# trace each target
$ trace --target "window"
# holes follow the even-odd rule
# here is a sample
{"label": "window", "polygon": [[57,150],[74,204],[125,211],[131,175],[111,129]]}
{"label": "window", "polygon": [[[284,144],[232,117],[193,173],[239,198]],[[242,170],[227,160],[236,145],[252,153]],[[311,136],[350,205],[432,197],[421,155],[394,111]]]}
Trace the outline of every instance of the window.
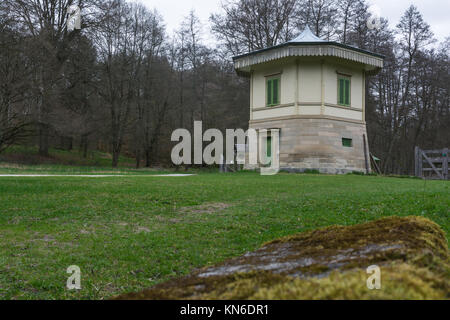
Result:
{"label": "window", "polygon": [[345,147],[353,147],[353,140],[348,138],[342,138],[342,145]]}
{"label": "window", "polygon": [[275,77],[273,78],[268,78],[266,81],[267,85],[266,83],[267,106],[275,106],[280,104],[280,84],[281,82],[279,77]]}
{"label": "window", "polygon": [[351,78],[347,76],[342,75],[338,75],[338,105],[345,106],[349,107],[351,103]]}

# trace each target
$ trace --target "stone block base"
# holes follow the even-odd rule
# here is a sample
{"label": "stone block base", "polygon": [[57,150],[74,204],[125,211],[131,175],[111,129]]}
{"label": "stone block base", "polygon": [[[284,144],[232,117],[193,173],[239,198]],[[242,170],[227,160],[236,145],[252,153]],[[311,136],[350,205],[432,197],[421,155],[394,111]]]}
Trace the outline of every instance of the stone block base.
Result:
{"label": "stone block base", "polygon": [[[281,170],[292,172],[304,172],[308,170],[317,170],[321,173],[332,174],[343,174],[355,171],[362,172],[366,172],[366,166],[363,137],[367,136],[365,123],[359,122],[350,122],[332,119],[320,118],[314,119],[287,119],[271,121],[265,121],[251,122],[249,127],[257,130],[264,129],[280,129],[280,164]],[[352,139],[352,146],[348,147],[343,145],[343,139]],[[258,166],[245,165],[245,169],[257,169]]]}

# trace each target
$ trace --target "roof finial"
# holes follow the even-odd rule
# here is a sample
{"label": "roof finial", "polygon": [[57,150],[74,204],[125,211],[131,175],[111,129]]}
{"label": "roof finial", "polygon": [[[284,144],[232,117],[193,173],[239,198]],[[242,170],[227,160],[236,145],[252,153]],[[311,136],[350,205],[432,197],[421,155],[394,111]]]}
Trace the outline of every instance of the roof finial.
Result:
{"label": "roof finial", "polygon": [[302,33],[297,37],[289,42],[293,43],[304,42],[323,42],[326,41],[322,39],[313,34],[308,24],[306,26]]}

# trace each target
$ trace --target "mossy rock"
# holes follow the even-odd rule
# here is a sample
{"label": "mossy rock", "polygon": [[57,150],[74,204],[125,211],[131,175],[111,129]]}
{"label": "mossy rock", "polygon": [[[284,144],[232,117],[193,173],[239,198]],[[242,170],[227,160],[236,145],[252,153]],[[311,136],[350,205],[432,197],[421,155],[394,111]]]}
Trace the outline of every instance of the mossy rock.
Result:
{"label": "mossy rock", "polygon": [[[228,260],[218,265],[195,271],[191,275],[164,283],[142,292],[122,295],[114,299],[150,299],[154,300],[177,299],[216,299],[223,300],[246,299],[448,299],[450,295],[450,267],[447,241],[444,233],[438,225],[424,218],[418,217],[390,217],[364,224],[346,227],[335,226],[282,238],[266,244],[260,249],[235,259]],[[365,269],[375,264],[381,268],[382,289],[370,291],[367,286],[368,275]]]}

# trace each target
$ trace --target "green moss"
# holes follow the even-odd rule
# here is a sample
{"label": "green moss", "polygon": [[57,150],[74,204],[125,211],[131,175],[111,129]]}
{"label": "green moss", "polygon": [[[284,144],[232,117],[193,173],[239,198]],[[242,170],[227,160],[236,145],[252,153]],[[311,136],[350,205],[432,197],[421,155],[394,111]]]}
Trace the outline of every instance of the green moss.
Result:
{"label": "green moss", "polygon": [[438,277],[427,269],[422,269],[406,264],[400,264],[389,267],[382,268],[382,288],[379,290],[368,290],[366,283],[368,275],[362,270],[357,270],[352,272],[342,273],[335,271],[328,277],[321,279],[289,279],[287,278],[273,286],[262,286],[246,298],[251,299],[340,299],[440,299],[444,299],[448,298],[448,288],[442,288],[440,284],[445,283],[445,279]]}
{"label": "green moss", "polygon": [[[200,270],[187,277],[164,283],[143,292],[119,296],[117,299],[266,299],[448,299],[450,290],[450,269],[447,240],[444,233],[435,223],[420,217],[410,217],[404,218],[392,217],[360,225],[347,227],[335,226],[279,239],[265,244],[261,249],[236,259],[229,260],[217,266]],[[382,273],[382,290],[369,290],[366,285],[367,277],[366,268],[374,264],[380,265]],[[245,271],[240,273],[228,272],[231,270]]]}
{"label": "green moss", "polygon": [[302,279],[274,274],[270,272],[253,272],[223,277],[217,277],[211,278],[206,281],[190,281],[176,284],[176,282],[139,293],[130,294],[118,297],[115,299],[145,299],[156,300],[160,299],[215,300],[276,300],[345,299],[448,299],[450,290],[448,278],[434,273],[426,268],[422,268],[402,263],[382,268],[382,288],[378,290],[369,290],[366,283],[368,276],[364,270],[354,270],[350,272],[343,272],[334,271],[328,277],[319,279],[315,278]]}

